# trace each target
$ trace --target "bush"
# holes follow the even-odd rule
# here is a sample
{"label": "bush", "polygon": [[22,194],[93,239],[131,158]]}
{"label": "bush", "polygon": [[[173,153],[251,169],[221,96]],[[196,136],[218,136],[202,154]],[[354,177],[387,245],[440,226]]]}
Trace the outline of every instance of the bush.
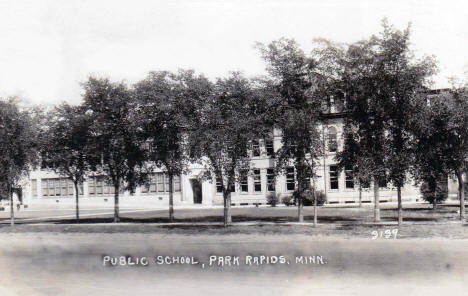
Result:
{"label": "bush", "polygon": [[[314,198],[312,194],[312,190],[305,190],[303,193],[303,205],[306,206],[313,206],[314,204]],[[317,205],[323,205],[326,201],[326,196],[323,191],[315,191],[315,195],[317,199]],[[293,197],[296,202],[297,197],[299,193],[296,190],[293,194]]]}
{"label": "bush", "polygon": [[439,204],[446,200],[448,196],[448,190],[447,185],[442,182],[438,182],[435,184],[433,183],[431,187],[428,182],[424,182],[421,184],[420,191],[423,199],[428,202],[432,204]]}
{"label": "bush", "polygon": [[274,193],[269,193],[268,195],[267,193],[266,200],[267,198],[267,203],[271,205],[272,207],[276,207],[277,204],[279,200],[278,196]]}
{"label": "bush", "polygon": [[284,196],[283,196],[282,200],[281,200],[284,205],[289,206],[293,204],[292,197],[288,195]]}

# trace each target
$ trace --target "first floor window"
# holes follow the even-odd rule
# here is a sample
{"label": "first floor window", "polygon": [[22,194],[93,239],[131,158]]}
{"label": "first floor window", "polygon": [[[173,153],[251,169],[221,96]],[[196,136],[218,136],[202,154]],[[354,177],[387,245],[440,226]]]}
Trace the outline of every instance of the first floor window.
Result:
{"label": "first floor window", "polygon": [[[112,195],[115,193],[115,189],[113,185],[112,185],[107,181],[106,181],[104,176],[95,176],[97,177],[92,177],[88,179],[88,191],[89,195]],[[119,190],[119,193],[123,193],[123,190],[122,185]]]}
{"label": "first floor window", "polygon": [[31,182],[31,186],[32,196],[37,197],[37,179],[32,179]]}
{"label": "first floor window", "polygon": [[217,178],[216,181],[216,191],[217,193],[221,193],[223,192],[223,188],[222,181],[220,178]]}
{"label": "first floor window", "polygon": [[381,176],[380,178],[379,176],[378,184],[379,188],[386,188],[387,186],[387,180],[386,176]]}
{"label": "first floor window", "polygon": [[[41,196],[59,196],[63,197],[68,196],[74,196],[74,182],[67,178],[46,178],[41,180]],[[32,192],[33,196],[37,196],[37,180],[33,178],[32,183]],[[82,188],[83,184],[79,184],[79,194],[82,195]]]}
{"label": "first floor window", "polygon": [[[169,179],[167,175],[163,173],[154,173],[149,176],[148,184],[145,184],[141,189],[141,193],[148,193],[165,192],[169,192],[169,184],[168,186]],[[176,175],[174,176],[173,177],[173,188],[174,192],[180,192],[181,190],[181,181],[180,176]]]}
{"label": "first floor window", "polygon": [[241,192],[247,193],[248,191],[248,179],[246,175],[241,177],[240,185],[241,189]]}
{"label": "first floor window", "polygon": [[163,192],[165,191],[164,186],[164,175],[162,173],[158,173],[157,175],[156,173],[157,184],[156,182],[157,186],[157,192]]}
{"label": "first floor window", "polygon": [[254,191],[257,192],[261,192],[261,178],[260,171],[259,169],[255,169],[253,172],[254,174],[253,179],[254,177]]}
{"label": "first floor window", "polygon": [[347,189],[354,189],[354,177],[352,167],[347,166],[345,169],[345,185]]}
{"label": "first floor window", "polygon": [[288,167],[286,170],[286,184],[287,190],[295,190],[295,172],[294,167]]}
{"label": "first floor window", "polygon": [[361,188],[368,189],[370,187],[370,183],[369,180],[365,180],[361,179],[360,182]]}
{"label": "first floor window", "polygon": [[336,165],[331,165],[329,168],[330,187],[330,189],[339,189],[338,176],[338,169]]}
{"label": "first floor window", "polygon": [[274,169],[270,168],[268,169],[267,170],[267,191],[272,192],[276,191],[275,190],[275,178]]}

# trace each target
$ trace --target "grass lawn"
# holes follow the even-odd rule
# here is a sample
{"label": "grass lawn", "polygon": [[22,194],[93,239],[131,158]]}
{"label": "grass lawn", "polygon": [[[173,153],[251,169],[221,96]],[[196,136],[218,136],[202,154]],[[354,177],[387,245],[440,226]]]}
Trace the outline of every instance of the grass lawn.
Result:
{"label": "grass lawn", "polygon": [[[319,207],[318,212],[319,227],[313,228],[311,224],[313,217],[313,207],[304,207],[304,216],[305,224],[294,224],[297,220],[297,207],[232,207],[233,225],[227,228],[222,227],[223,215],[223,208],[209,208],[175,209],[175,224],[169,223],[167,211],[163,210],[128,213],[122,214],[120,224],[113,223],[112,214],[82,218],[78,224],[73,218],[73,213],[67,218],[52,218],[39,221],[40,225],[26,220],[17,219],[18,225],[10,227],[6,216],[3,220],[4,224],[0,226],[0,233],[35,232],[74,233],[148,233],[192,235],[198,235],[202,234],[215,235],[248,234],[328,236],[335,236],[347,238],[371,238],[373,230],[383,235],[382,231],[396,229],[397,213],[394,205],[381,205],[381,223],[373,223],[373,208],[369,206],[359,207]],[[404,225],[399,228],[397,238],[435,238],[468,239],[468,227],[460,222],[458,208],[450,205],[439,206],[435,211],[427,204],[414,204],[405,206],[404,213]]]}

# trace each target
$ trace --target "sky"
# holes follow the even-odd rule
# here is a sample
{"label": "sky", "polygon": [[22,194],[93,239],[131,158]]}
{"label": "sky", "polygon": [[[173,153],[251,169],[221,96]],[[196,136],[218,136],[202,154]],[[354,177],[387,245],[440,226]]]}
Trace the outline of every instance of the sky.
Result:
{"label": "sky", "polygon": [[337,42],[350,43],[364,39],[381,31],[381,21],[385,16],[397,29],[405,29],[409,22],[412,29],[411,46],[416,56],[433,55],[438,59],[439,73],[435,76],[433,88],[448,87],[448,77],[465,77],[468,70],[468,0],[428,0],[424,1],[398,0],[389,1],[371,0],[322,0],[318,1],[292,0],[236,0],[149,1],[137,0],[128,1],[108,0],[1,0],[0,8],[0,96],[18,96],[34,104],[56,104],[62,101],[80,103],[82,91],[80,84],[91,75],[102,77],[131,84],[144,78],[149,71],[187,69],[192,69],[212,79],[228,75],[230,71],[241,71],[248,76],[265,75],[265,65],[254,45],[256,41],[267,43],[282,37],[295,39],[307,53],[313,48],[313,39],[326,38]]}

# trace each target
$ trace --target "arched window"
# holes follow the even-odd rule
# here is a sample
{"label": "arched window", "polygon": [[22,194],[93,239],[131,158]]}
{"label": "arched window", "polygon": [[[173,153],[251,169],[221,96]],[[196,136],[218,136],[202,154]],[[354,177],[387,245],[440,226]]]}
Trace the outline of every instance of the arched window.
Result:
{"label": "arched window", "polygon": [[335,127],[329,127],[328,132],[328,151],[331,152],[336,152],[337,150],[337,131]]}

